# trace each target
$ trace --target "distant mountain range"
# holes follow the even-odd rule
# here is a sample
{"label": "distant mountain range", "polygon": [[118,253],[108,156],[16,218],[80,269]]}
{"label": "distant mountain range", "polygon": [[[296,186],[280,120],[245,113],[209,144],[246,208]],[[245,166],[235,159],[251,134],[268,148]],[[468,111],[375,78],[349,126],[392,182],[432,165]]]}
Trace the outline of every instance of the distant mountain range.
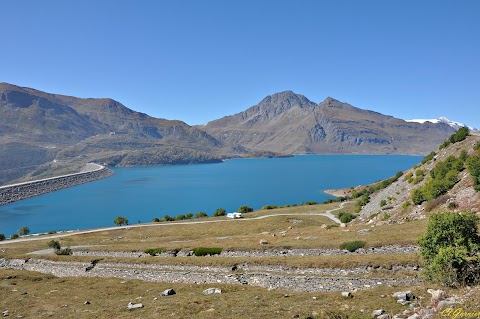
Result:
{"label": "distant mountain range", "polygon": [[259,103],[243,112],[213,121],[203,126],[190,126],[181,121],[155,118],[132,110],[112,99],[79,98],[42,92],[37,90],[0,82],[0,185],[13,180],[44,177],[60,172],[64,173],[88,161],[94,161],[115,166],[180,164],[217,162],[227,158],[240,157],[273,157],[299,153],[374,154],[425,154],[434,149],[456,130],[448,124],[427,122],[422,124],[398,119],[375,112],[357,108],[329,97],[318,105],[302,95],[287,91],[268,96]]}
{"label": "distant mountain range", "polygon": [[468,126],[462,123],[453,121],[450,120],[445,117],[440,117],[437,119],[419,119],[407,120],[407,122],[414,122],[422,124],[426,122],[437,123],[443,123],[447,124],[453,128],[457,130],[462,127],[468,127],[470,131],[477,131],[479,130],[473,127],[469,126]]}

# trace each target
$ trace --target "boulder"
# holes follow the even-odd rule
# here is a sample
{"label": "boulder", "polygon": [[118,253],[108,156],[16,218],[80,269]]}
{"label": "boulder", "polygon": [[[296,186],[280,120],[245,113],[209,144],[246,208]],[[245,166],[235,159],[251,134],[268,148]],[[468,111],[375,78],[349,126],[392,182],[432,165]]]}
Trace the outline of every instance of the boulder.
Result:
{"label": "boulder", "polygon": [[372,316],[373,318],[377,318],[377,317],[382,315],[385,314],[385,310],[381,309],[377,309],[379,310],[375,310],[372,312]]}
{"label": "boulder", "polygon": [[167,296],[174,295],[177,293],[172,289],[168,289],[160,293],[161,296]]}
{"label": "boulder", "polygon": [[376,319],[389,319],[391,318],[389,314],[383,314],[381,315],[376,317]]}
{"label": "boulder", "polygon": [[341,292],[341,296],[347,298],[352,298],[353,296],[351,292]]}
{"label": "boulder", "polygon": [[10,311],[6,310],[2,312],[3,316],[5,317],[9,316],[9,312]]}
{"label": "boulder", "polygon": [[205,295],[220,294],[222,293],[221,289],[217,288],[209,288],[207,289],[202,292],[204,296]]}
{"label": "boulder", "polygon": [[128,309],[133,309],[142,308],[144,307],[142,303],[136,304],[131,303],[133,302],[129,302],[128,306],[127,304]]}
{"label": "boulder", "polygon": [[392,297],[393,297],[400,300],[410,301],[416,298],[415,297],[411,292],[412,291],[407,291],[403,292],[397,292],[392,295]]}
{"label": "boulder", "polygon": [[410,316],[406,319],[421,319],[421,316],[417,314],[414,314]]}

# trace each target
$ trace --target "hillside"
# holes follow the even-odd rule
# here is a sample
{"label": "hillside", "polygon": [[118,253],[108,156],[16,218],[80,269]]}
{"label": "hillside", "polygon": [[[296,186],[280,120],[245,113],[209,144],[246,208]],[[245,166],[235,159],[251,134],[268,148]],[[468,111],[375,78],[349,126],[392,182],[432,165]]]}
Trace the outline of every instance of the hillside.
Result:
{"label": "hillside", "polygon": [[[469,211],[480,212],[480,192],[475,189],[474,178],[469,167],[469,158],[476,158],[476,171],[480,170],[479,163],[479,154],[480,136],[476,133],[470,135],[465,139],[455,143],[451,143],[445,147],[446,142],[438,149],[427,156],[422,162],[402,174],[398,180],[370,195],[367,199],[359,197],[357,203],[361,202],[360,216],[354,222],[359,223],[365,223],[375,225],[380,225],[396,223],[402,223],[425,218],[430,212],[439,211]],[[348,189],[349,194],[362,192],[362,187],[355,189]],[[434,175],[438,179],[444,174],[443,180],[433,182]],[[450,190],[449,184],[453,185]]]}
{"label": "hillside", "polygon": [[428,154],[456,130],[444,123],[437,124],[426,122],[422,124],[409,122],[371,111],[357,108],[329,97],[319,104],[309,101],[305,96],[286,91],[265,98],[258,104],[247,109],[246,111],[210,122],[202,128],[217,139],[227,145],[241,145],[254,149],[291,153],[387,154]]}

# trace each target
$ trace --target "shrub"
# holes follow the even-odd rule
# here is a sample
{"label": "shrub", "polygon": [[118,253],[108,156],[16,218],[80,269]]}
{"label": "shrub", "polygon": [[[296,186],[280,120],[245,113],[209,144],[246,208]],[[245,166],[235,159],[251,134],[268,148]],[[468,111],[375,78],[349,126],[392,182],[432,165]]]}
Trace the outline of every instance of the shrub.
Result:
{"label": "shrub", "polygon": [[340,212],[338,215],[339,218],[342,223],[348,223],[350,222],[357,217],[357,216],[350,213],[344,212]]}
{"label": "shrub", "polygon": [[190,220],[191,219],[193,218],[193,214],[190,212],[186,214],[185,213],[185,217]]}
{"label": "shrub", "polygon": [[166,249],[162,248],[148,248],[150,249],[145,249],[144,252],[152,256],[153,256],[166,252]]}
{"label": "shrub", "polygon": [[452,202],[449,203],[448,206],[449,209],[454,210],[458,208],[458,204],[457,203],[452,201]]}
{"label": "shrub", "polygon": [[354,241],[350,242],[345,242],[340,245],[340,249],[345,250],[347,250],[351,252],[355,252],[356,250],[361,248],[365,248],[366,244],[366,242],[364,241]]}
{"label": "shrub", "polygon": [[185,215],[184,214],[180,214],[176,216],[175,219],[176,220],[178,221],[187,219]]}
{"label": "shrub", "polygon": [[5,239],[5,235],[2,233],[0,233],[0,241],[6,240]]}
{"label": "shrub", "polygon": [[195,256],[218,255],[222,252],[222,248],[214,247],[196,247],[198,248],[193,248],[193,252]]}
{"label": "shrub", "polygon": [[446,140],[440,145],[439,150],[440,150],[447,147],[451,144],[450,140],[446,139],[448,140]]}
{"label": "shrub", "polygon": [[58,255],[71,255],[72,253],[72,251],[70,247],[67,247],[67,248],[55,250],[55,254]]}
{"label": "shrub", "polygon": [[407,201],[403,203],[402,206],[403,210],[406,210],[410,205],[411,207],[411,202],[409,201]]}
{"label": "shrub", "polygon": [[163,220],[167,222],[176,220],[172,217],[168,215],[165,215],[163,219]]}
{"label": "shrub", "polygon": [[154,217],[152,221],[155,222],[160,222],[160,219],[157,217],[155,217],[155,219]]}
{"label": "shrub", "polygon": [[19,235],[15,233],[16,234],[12,234],[10,238],[13,239],[18,239],[19,237]]}
{"label": "shrub", "polygon": [[455,133],[451,136],[450,135],[449,141],[453,144],[464,140],[469,134],[469,129],[466,127],[462,127]]}
{"label": "shrub", "polygon": [[382,207],[386,205],[387,203],[388,202],[384,199],[383,198],[380,202],[380,207]]}
{"label": "shrub", "polygon": [[49,234],[55,234],[58,232],[56,230],[52,230],[47,233]]}
{"label": "shrub", "polygon": [[19,234],[17,235],[23,236],[28,235],[30,233],[30,229],[28,227],[24,226],[20,228],[17,233]]}
{"label": "shrub", "polygon": [[268,210],[277,208],[277,206],[275,205],[266,205],[262,207],[262,210]]}
{"label": "shrub", "polygon": [[248,213],[253,211],[253,208],[248,206],[240,206],[238,210],[238,213],[245,214],[243,213]]}
{"label": "shrub", "polygon": [[422,159],[421,164],[425,164],[430,161],[434,158],[436,154],[435,152],[432,152],[430,153]]}
{"label": "shrub", "polygon": [[476,191],[480,191],[480,154],[478,154],[474,156],[470,156],[466,161],[466,164],[467,168],[471,175],[474,181],[474,188]]}
{"label": "shrub", "polygon": [[48,244],[47,243],[48,247],[53,248],[55,250],[60,250],[61,248],[61,246],[59,242],[55,240],[51,240]]}
{"label": "shrub", "polygon": [[194,217],[195,219],[208,217],[208,215],[204,212],[196,212],[195,214],[194,212]]}
{"label": "shrub", "polygon": [[458,287],[467,284],[475,284],[479,282],[478,274],[480,270],[478,254],[480,250],[480,237],[477,232],[477,225],[480,220],[474,212],[460,212],[458,213],[435,213],[431,215],[428,221],[426,233],[418,239],[418,243],[421,249],[420,253],[424,260],[425,268],[425,277],[427,281],[451,287]]}
{"label": "shrub", "polygon": [[450,197],[451,196],[445,195],[440,196],[440,197],[429,200],[425,205],[425,210],[426,212],[430,212],[439,206],[446,203]]}
{"label": "shrub", "polygon": [[314,201],[308,201],[304,204],[307,205],[318,205],[318,202]]}
{"label": "shrub", "polygon": [[214,213],[213,216],[216,217],[225,216],[226,214],[226,210],[222,208],[218,208]]}
{"label": "shrub", "polygon": [[128,219],[122,216],[117,216],[115,220],[114,221],[115,225],[120,226],[124,225],[128,225],[129,222]]}

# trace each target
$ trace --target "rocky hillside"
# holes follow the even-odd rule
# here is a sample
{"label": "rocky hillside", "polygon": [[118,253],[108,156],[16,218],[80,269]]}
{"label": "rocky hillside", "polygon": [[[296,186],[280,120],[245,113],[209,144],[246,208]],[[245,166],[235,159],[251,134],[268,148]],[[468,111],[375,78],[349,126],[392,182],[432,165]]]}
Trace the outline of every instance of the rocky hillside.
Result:
{"label": "rocky hillside", "polygon": [[202,128],[217,139],[227,145],[241,145],[254,149],[288,153],[331,153],[394,154],[428,154],[456,130],[444,123],[411,123],[375,112],[357,108],[329,97],[319,104],[314,103],[302,95],[296,94],[290,91],[285,91],[265,98],[257,105],[250,107],[246,111],[210,122]]}
{"label": "rocky hillside", "polygon": [[[393,223],[401,223],[412,220],[425,218],[428,213],[435,211],[471,211],[480,212],[480,192],[475,187],[479,188],[477,175],[477,184],[474,183],[475,178],[472,174],[472,169],[480,172],[480,136],[476,133],[470,135],[464,140],[454,143],[444,143],[440,148],[430,154],[419,164],[403,173],[397,180],[388,186],[370,195],[367,201],[359,197],[359,201],[364,201],[360,211],[360,215],[356,222],[379,225]],[[355,191],[360,192],[361,188]]]}

